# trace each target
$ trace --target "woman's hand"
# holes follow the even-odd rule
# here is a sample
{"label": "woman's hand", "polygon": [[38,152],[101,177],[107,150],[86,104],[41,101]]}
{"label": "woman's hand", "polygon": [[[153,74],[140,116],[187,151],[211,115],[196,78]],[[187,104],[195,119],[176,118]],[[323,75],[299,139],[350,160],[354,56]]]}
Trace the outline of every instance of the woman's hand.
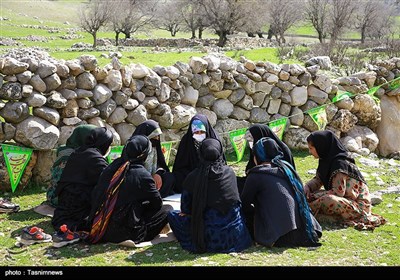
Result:
{"label": "woman's hand", "polygon": [[162,186],[162,180],[161,176],[157,174],[153,174],[152,176],[155,182],[156,187],[159,191]]}

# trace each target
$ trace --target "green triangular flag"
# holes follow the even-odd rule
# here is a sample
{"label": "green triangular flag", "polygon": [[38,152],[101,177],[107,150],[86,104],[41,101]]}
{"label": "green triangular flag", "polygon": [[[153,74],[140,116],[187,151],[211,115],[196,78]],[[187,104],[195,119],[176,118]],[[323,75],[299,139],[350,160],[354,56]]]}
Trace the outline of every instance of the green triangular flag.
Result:
{"label": "green triangular flag", "polygon": [[349,92],[339,91],[338,91],[336,95],[332,100],[332,103],[335,103],[345,98],[346,96],[351,97],[355,96],[355,94]]}
{"label": "green triangular flag", "polygon": [[376,86],[371,88],[367,91],[367,94],[371,96],[378,105],[380,101],[380,99],[374,95],[379,89],[382,85],[378,85],[380,86]]}
{"label": "green triangular flag", "polygon": [[23,173],[30,159],[33,150],[29,148],[25,148],[17,146],[13,146],[4,144],[1,144],[5,161],[11,184],[12,192],[14,192],[16,188],[19,183]]}
{"label": "green triangular flag", "polygon": [[389,89],[392,90],[396,89],[400,87],[400,77],[397,78],[389,82]]}
{"label": "green triangular flag", "polygon": [[268,125],[275,134],[277,135],[280,140],[282,140],[283,135],[287,122],[287,118],[281,118],[279,119],[278,119],[269,123]]}
{"label": "green triangular flag", "polygon": [[165,158],[166,163],[168,166],[169,162],[170,154],[172,147],[173,142],[162,142],[161,145],[161,149]]}
{"label": "green triangular flag", "polygon": [[241,129],[229,132],[229,134],[230,140],[235,151],[237,156],[237,162],[240,162],[244,154],[245,149],[246,147],[246,143],[245,134],[247,129],[245,128],[243,128]]}
{"label": "green triangular flag", "polygon": [[307,111],[307,112],[313,120],[317,125],[319,130],[324,130],[328,122],[327,123],[327,118],[326,111],[324,106],[320,106],[320,107],[313,108]]}
{"label": "green triangular flag", "polygon": [[122,152],[124,146],[112,146],[109,155],[107,157],[107,161],[110,163],[114,162],[113,161],[121,156]]}
{"label": "green triangular flag", "polygon": [[371,88],[367,91],[367,95],[368,94],[372,96],[378,91],[381,86],[380,84],[379,86],[376,86]]}

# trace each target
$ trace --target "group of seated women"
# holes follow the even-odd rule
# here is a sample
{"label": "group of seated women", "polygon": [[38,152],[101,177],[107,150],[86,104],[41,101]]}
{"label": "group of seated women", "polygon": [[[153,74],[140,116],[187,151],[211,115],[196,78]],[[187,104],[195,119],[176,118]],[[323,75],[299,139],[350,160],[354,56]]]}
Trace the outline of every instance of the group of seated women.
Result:
{"label": "group of seated women", "polygon": [[[121,156],[109,165],[104,157],[109,149],[113,138],[111,132],[105,128],[86,127],[73,132],[85,130],[85,138],[79,147],[71,147],[75,151],[65,156],[66,164],[52,193],[58,200],[52,223],[56,230],[84,231],[88,233],[86,240],[92,243],[105,242],[121,242],[128,239],[138,242],[153,240],[168,223],[183,248],[193,253],[214,252],[239,252],[251,246],[253,242],[270,247],[319,247],[322,230],[319,222],[329,216],[333,221],[363,228],[373,228],[384,223],[384,218],[371,213],[371,201],[366,183],[353,160],[335,135],[329,131],[312,132],[307,139],[310,152],[319,162],[316,177],[304,186],[297,172],[291,151],[271,130],[267,125],[256,124],[251,126],[245,136],[249,144],[250,154],[245,177],[238,177],[226,161],[221,141],[209,122],[206,116],[198,114],[191,119],[188,130],[180,142],[171,172],[161,150],[160,138],[161,130],[157,122],[149,120],[139,125],[124,146]],[[181,193],[181,212],[163,204],[162,198],[175,193]]]}

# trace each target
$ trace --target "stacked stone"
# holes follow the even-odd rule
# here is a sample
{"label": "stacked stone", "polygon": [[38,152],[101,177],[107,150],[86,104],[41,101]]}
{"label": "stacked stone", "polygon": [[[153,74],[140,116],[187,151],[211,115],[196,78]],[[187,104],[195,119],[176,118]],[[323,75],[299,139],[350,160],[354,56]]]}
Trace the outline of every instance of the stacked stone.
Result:
{"label": "stacked stone", "polygon": [[[157,66],[152,69],[140,64],[121,65],[117,57],[113,57],[112,62],[104,67],[98,67],[96,58],[91,55],[83,55],[78,59],[63,61],[36,59],[32,56],[21,58],[5,57],[0,62],[0,114],[3,119],[0,131],[0,141],[13,141],[38,150],[49,150],[63,144],[78,124],[87,123],[104,126],[111,130],[114,136],[113,145],[123,145],[138,125],[149,118],[159,122],[163,132],[162,141],[178,141],[186,130],[190,120],[196,113],[206,114],[212,125],[224,138],[224,144],[228,147],[227,132],[248,126],[252,123],[266,123],[282,117],[289,117],[289,124],[284,135],[284,140],[290,148],[307,148],[305,139],[310,132],[319,129],[305,111],[329,103],[339,89],[357,94],[353,99],[347,98],[326,107],[329,124],[327,128],[335,131],[351,151],[367,154],[376,150],[379,141],[375,132],[381,119],[381,108],[366,92],[370,88],[399,77],[400,59],[393,59],[379,64],[366,73],[360,73],[334,80],[323,74],[318,74],[318,64],[305,67],[295,64],[276,64],[268,62],[254,62],[242,57],[240,62],[217,54],[209,54],[203,57],[192,57],[188,63],[178,62],[169,67]],[[399,89],[387,92],[388,86],[383,86],[378,92],[382,99],[382,105],[399,96]]]}

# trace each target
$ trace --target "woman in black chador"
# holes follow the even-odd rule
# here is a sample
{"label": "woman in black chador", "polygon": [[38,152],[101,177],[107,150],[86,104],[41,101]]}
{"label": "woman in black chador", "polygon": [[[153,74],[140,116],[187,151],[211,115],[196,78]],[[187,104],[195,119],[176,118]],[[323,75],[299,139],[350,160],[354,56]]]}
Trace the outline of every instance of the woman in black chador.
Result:
{"label": "woman in black chador", "polygon": [[161,148],[160,136],[162,132],[157,122],[153,120],[147,120],[139,125],[135,130],[132,136],[137,135],[143,135],[148,137],[150,141],[152,146],[152,150],[149,154],[146,160],[144,165],[147,170],[152,174],[152,176],[155,181],[156,186],[160,193],[162,198],[173,194],[172,189],[174,181],[174,177],[172,173],[170,173],[169,169],[165,160],[165,158]]}
{"label": "woman in black chador", "polygon": [[318,240],[322,233],[322,229],[310,211],[299,176],[291,165],[283,159],[283,153],[277,143],[273,139],[265,137],[260,139],[253,147],[255,157],[254,158],[256,166],[250,169],[246,181],[241,197],[244,211],[249,230],[254,231],[254,238],[257,243],[270,247],[274,246],[279,247],[293,247],[302,246],[306,247],[319,246]]}
{"label": "woman in black chador", "polygon": [[169,206],[163,206],[161,197],[155,185],[154,179],[144,166],[147,157],[151,150],[151,144],[148,138],[142,135],[135,135],[130,138],[124,148],[121,157],[113,161],[108,168],[105,169],[100,178],[98,184],[95,188],[92,195],[92,209],[90,217],[92,225],[88,241],[92,243],[103,242],[111,242],[118,243],[127,240],[132,240],[136,243],[151,240],[160,233],[160,232],[167,223],[167,212],[173,208]]}
{"label": "woman in black chador", "polygon": [[69,230],[74,231],[88,230],[91,226],[87,222],[87,218],[90,212],[91,206],[91,193],[99,178],[101,173],[109,165],[104,157],[108,151],[113,140],[112,132],[103,127],[99,127],[92,130],[85,140],[85,144],[77,149],[71,154],[63,171],[60,179],[56,187],[56,194],[58,197],[58,205],[55,210],[52,220],[53,227],[58,231],[62,225],[66,225]]}
{"label": "woman in black chador", "polygon": [[[212,127],[208,120],[206,116],[201,114],[196,114],[191,120],[186,134],[182,138],[179,145],[175,159],[172,172],[175,178],[174,189],[176,193],[182,193],[182,184],[188,174],[197,167],[199,166],[199,157],[198,150],[200,146],[202,141],[207,138],[212,138],[220,140],[218,136]],[[226,163],[225,156],[223,157],[223,158]]]}
{"label": "woman in black chador", "polygon": [[170,225],[175,235],[183,248],[189,251],[198,253],[211,252],[221,252],[225,253],[241,251],[251,246],[251,238],[244,222],[241,211],[241,204],[236,184],[236,180],[234,172],[231,167],[227,166],[223,158],[223,149],[220,141],[212,138],[207,138],[202,143],[200,149],[200,162],[199,167],[195,168],[187,177],[184,181],[181,202],[181,212],[177,211],[170,212],[169,217]]}

